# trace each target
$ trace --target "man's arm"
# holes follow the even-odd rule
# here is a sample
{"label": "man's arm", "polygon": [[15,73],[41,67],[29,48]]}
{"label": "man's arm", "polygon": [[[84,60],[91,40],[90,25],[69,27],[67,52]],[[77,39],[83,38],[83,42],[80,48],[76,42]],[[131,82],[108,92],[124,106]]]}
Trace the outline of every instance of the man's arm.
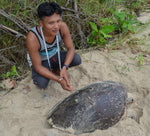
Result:
{"label": "man's arm", "polygon": [[63,63],[69,66],[73,59],[75,52],[75,51],[72,40],[68,27],[66,24],[67,23],[62,22],[61,24],[61,28],[60,28],[63,40],[64,43],[66,48],[67,48],[68,51],[66,56],[65,63]]}
{"label": "man's arm", "polygon": [[[71,37],[69,30],[66,24],[67,23],[62,22],[60,30],[61,30],[62,38],[63,36],[63,41],[65,45],[66,49],[67,47],[67,52],[64,64],[69,66],[72,61],[74,57],[75,51]],[[67,75],[67,71],[65,70],[67,70],[65,66],[63,66],[61,71],[60,73],[60,77],[63,77],[66,81],[68,87],[72,90],[73,90],[72,86],[70,84],[69,79]]]}

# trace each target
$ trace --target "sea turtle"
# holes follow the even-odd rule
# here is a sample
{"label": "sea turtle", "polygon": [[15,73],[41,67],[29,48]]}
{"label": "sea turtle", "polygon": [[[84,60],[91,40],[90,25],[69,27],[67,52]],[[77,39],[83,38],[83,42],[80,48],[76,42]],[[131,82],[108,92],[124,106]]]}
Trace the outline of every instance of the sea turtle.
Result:
{"label": "sea turtle", "polygon": [[126,101],[127,97],[127,93],[122,83],[120,83],[112,81],[101,81],[103,82],[93,83],[75,92],[63,100],[61,101],[49,111],[48,116],[48,122],[53,126],[70,130],[70,128],[74,130],[74,134],[79,134],[83,133],[92,132],[97,129],[102,129],[100,130],[106,129],[116,124],[122,117],[125,111]]}

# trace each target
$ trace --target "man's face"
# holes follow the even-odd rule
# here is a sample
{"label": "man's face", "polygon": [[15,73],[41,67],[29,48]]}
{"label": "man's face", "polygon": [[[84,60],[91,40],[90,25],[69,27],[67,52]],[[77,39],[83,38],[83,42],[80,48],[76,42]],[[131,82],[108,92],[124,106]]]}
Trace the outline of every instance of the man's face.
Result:
{"label": "man's face", "polygon": [[53,15],[48,17],[44,17],[43,20],[40,21],[40,25],[42,26],[44,33],[48,35],[55,36],[58,34],[60,27],[61,22],[61,18],[59,14],[54,13]]}

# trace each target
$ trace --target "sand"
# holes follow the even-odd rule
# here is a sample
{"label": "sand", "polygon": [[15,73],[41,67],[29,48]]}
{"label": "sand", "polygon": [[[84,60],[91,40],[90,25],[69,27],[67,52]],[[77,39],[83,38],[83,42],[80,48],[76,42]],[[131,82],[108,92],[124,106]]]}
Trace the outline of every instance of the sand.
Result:
{"label": "sand", "polygon": [[[76,51],[81,55],[82,61],[81,65],[68,70],[70,81],[75,91],[89,84],[94,82],[98,82],[106,80],[121,82],[125,87],[128,93],[129,97],[133,97],[134,101],[128,105],[128,115],[133,113],[136,117],[136,120],[129,117],[119,121],[116,125],[106,130],[97,130],[91,133],[81,134],[78,136],[145,136],[150,136],[150,95],[150,54],[145,52],[141,52],[144,56],[142,65],[138,67],[138,58],[141,53],[128,46],[125,46],[128,42],[124,42],[124,45],[120,49],[116,50],[96,50]],[[71,92],[68,92],[62,89],[60,85],[54,81],[50,81],[48,87],[45,91],[50,97],[43,97],[43,91],[34,86],[31,77],[31,72],[29,72],[28,77],[20,82],[18,82],[15,88],[6,94],[6,92],[0,92],[0,136],[74,136],[74,134],[67,133],[50,127],[46,119],[48,113],[51,108],[61,100],[71,94]],[[138,38],[137,47],[141,47],[141,43],[143,49],[150,52],[149,40],[150,38],[150,25],[148,25],[138,33],[131,35],[131,38]],[[145,38],[143,43],[139,41],[143,41],[143,37]]]}

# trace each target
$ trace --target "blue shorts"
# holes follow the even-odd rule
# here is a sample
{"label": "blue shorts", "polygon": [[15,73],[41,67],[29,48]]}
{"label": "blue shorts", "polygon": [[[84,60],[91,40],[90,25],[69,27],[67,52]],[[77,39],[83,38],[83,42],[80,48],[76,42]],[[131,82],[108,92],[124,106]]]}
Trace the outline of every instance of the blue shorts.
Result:
{"label": "blue shorts", "polygon": [[[32,65],[31,69],[32,67],[32,75],[33,83],[39,87],[43,89],[45,89],[48,85],[49,81],[50,80],[46,78],[37,73],[33,67]],[[59,67],[58,54],[56,54],[50,59],[51,69],[56,70],[54,69],[59,69]],[[76,66],[81,64],[81,57],[76,53],[75,53],[74,57],[70,65],[69,66],[69,67]],[[64,64],[67,52],[68,51],[60,51],[61,66],[65,65]],[[49,65],[47,60],[43,61],[42,60],[42,65],[48,69],[49,69]]]}

